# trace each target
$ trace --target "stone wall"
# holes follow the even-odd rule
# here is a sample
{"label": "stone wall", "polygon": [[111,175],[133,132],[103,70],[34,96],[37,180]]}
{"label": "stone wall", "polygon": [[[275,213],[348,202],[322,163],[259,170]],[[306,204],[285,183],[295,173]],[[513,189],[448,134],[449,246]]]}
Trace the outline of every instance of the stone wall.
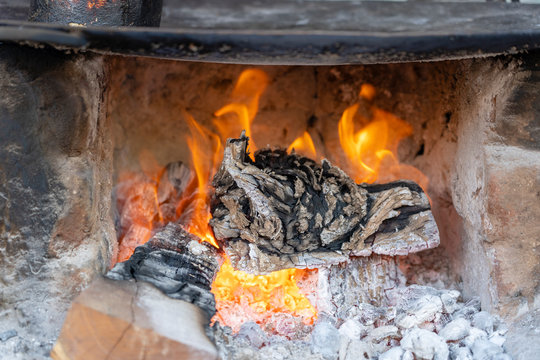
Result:
{"label": "stone wall", "polygon": [[454,204],[464,223],[463,240],[463,282],[466,296],[479,295],[484,309],[498,312],[511,324],[506,346],[517,359],[528,359],[540,351],[540,335],[537,329],[540,322],[540,69],[537,53],[510,60],[501,58],[489,65],[477,60],[472,67],[466,91],[460,105],[467,114],[467,121],[460,122],[457,157],[452,186]]}
{"label": "stone wall", "polygon": [[110,126],[105,116],[104,101],[105,76],[102,57],[68,55],[54,51],[11,46],[3,44],[0,48],[0,266],[0,333],[13,330],[18,334],[14,338],[0,342],[0,354],[10,357],[17,353],[24,358],[31,355],[33,359],[47,355],[59,331],[70,302],[94,277],[108,269],[115,246],[115,237],[111,214],[112,160]]}
{"label": "stone wall", "polygon": [[498,59],[492,63],[473,62],[467,81],[468,85],[460,104],[463,118],[460,124],[457,158],[452,185],[452,193],[455,205],[464,222],[463,280],[466,293],[470,295],[480,294],[483,307],[496,311],[508,319],[512,319],[540,306],[540,255],[539,250],[540,228],[540,107],[540,72],[534,56],[525,56],[520,59]]}

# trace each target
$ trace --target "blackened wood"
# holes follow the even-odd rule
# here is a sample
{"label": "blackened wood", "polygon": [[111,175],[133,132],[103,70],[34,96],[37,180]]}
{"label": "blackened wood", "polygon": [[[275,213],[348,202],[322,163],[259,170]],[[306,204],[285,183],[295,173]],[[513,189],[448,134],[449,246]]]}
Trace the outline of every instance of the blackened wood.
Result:
{"label": "blackened wood", "polygon": [[178,219],[181,214],[177,214],[179,205],[182,205],[182,201],[186,198],[184,193],[188,187],[193,182],[195,175],[188,166],[179,161],[177,162],[172,162],[167,165],[159,178],[157,190],[157,195],[159,206],[164,224]]}
{"label": "blackened wood", "polygon": [[376,186],[363,184],[358,185],[340,169],[324,159],[321,164],[307,158],[280,150],[261,150],[255,154],[255,162],[247,154],[248,138],[243,135],[238,139],[228,139],[223,161],[213,181],[215,189],[215,202],[212,209],[213,218],[210,223],[216,236],[236,267],[248,272],[263,273],[291,267],[314,267],[345,261],[351,256],[367,256],[373,253],[385,255],[404,255],[437,246],[439,242],[438,230],[432,215],[427,197],[417,184],[407,181],[402,181]]}
{"label": "blackened wood", "polygon": [[195,304],[205,311],[208,316],[208,321],[216,312],[214,295],[209,291],[218,267],[217,254],[213,247],[204,243],[200,243],[198,238],[184,230],[181,226],[170,222],[164,229],[154,235],[150,241],[143,245],[136,248],[134,253],[129,260],[117,264],[106,276],[111,279],[118,280],[126,280],[133,279],[150,283],[172,298],[186,301]]}

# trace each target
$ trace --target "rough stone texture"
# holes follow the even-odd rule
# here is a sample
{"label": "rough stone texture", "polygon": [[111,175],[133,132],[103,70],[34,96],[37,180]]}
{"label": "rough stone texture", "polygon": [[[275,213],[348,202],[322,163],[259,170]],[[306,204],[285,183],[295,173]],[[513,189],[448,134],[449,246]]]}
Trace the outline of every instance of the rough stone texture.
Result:
{"label": "rough stone texture", "polygon": [[[540,227],[538,221],[540,217],[540,113],[539,109],[540,97],[540,66],[533,55],[516,61],[501,59],[490,66],[482,66],[469,81],[468,95],[463,96],[463,111],[469,111],[468,121],[462,121],[458,133],[459,137],[457,155],[460,161],[456,163],[452,189],[453,199],[458,212],[464,219],[463,275],[465,295],[480,294],[483,308],[495,310],[510,319],[539,306],[535,299],[540,288],[540,255],[539,251]],[[475,99],[470,101],[474,93]]]}
{"label": "rough stone texture", "polygon": [[7,356],[38,357],[48,353],[57,334],[70,301],[98,274],[107,270],[114,248],[115,236],[110,214],[111,207],[111,156],[110,127],[104,116],[104,75],[102,58],[73,56],[45,50],[38,51],[2,44],[0,50],[0,176],[0,331],[16,330],[18,335],[0,344],[0,354]]}
{"label": "rough stone texture", "polygon": [[[272,81],[260,99],[259,111],[253,123],[253,140],[258,144],[286,147],[306,130],[312,135],[315,144],[330,161],[347,171],[337,132],[337,124],[344,109],[357,101],[360,84],[368,82],[376,87],[375,105],[411,123],[415,132],[399,146],[399,155],[402,160],[419,168],[430,180],[428,190],[441,238],[441,250],[418,253],[416,267],[410,263],[409,282],[429,283],[430,270],[424,264],[432,264],[434,269],[451,273],[439,287],[463,281],[464,296],[480,295],[484,309],[499,309],[504,315],[534,307],[535,281],[538,277],[538,224],[533,221],[538,218],[537,183],[538,136],[539,72],[535,63],[538,53],[521,56],[431,63],[329,67],[259,67],[267,72]],[[180,160],[189,163],[187,148],[181,139],[187,128],[179,113],[184,108],[204,125],[212,127],[212,113],[226,104],[238,74],[247,66],[185,63],[156,60],[113,57],[110,62],[112,88],[109,105],[115,126],[116,168],[138,168],[137,158],[143,146],[154,154],[161,165]],[[506,169],[514,169],[516,175],[513,179]],[[514,195],[503,196],[505,188]],[[500,150],[510,152],[500,158]]]}
{"label": "rough stone texture", "polygon": [[206,317],[198,307],[187,302],[170,298],[148,283],[127,281],[115,281],[103,278],[99,278],[74,300],[60,335],[51,353],[52,359],[61,360],[142,359],[165,359],[169,358],[188,359],[217,359],[217,351],[205,334]]}
{"label": "rough stone texture", "polygon": [[[428,190],[441,234],[441,245],[456,277],[463,277],[465,296],[479,294],[486,309],[497,309],[510,316],[538,307],[538,223],[538,164],[538,71],[534,53],[512,60],[503,58],[417,64],[329,67],[262,67],[273,80],[260,101],[260,110],[253,125],[255,143],[287,146],[307,129],[332,163],[343,164],[336,127],[343,110],[356,101],[361,83],[370,82],[378,89],[374,104],[410,122],[415,134],[400,146],[399,158],[421,169],[431,179]],[[110,195],[108,180],[102,181],[109,154],[106,132],[108,124],[99,116],[106,107],[99,106],[101,73],[99,57],[84,61],[79,57],[19,48],[15,53],[5,54],[14,47],[2,44],[0,79],[3,93],[12,95],[0,98],[2,127],[1,140],[0,194],[2,261],[2,276],[2,332],[24,327],[30,332],[35,322],[56,331],[61,320],[57,315],[57,299],[69,300],[74,289],[85,285],[95,273],[106,269],[111,248],[105,240],[110,232],[108,197],[97,201],[103,194]],[[114,129],[116,169],[137,168],[140,150],[150,150],[161,165],[190,157],[183,139],[188,127],[178,114],[184,108],[205,125],[211,126],[213,112],[225,104],[238,75],[247,66],[185,63],[158,60],[109,57],[110,90],[106,102]],[[49,341],[40,338],[34,343],[16,335],[0,346],[38,349]],[[57,104],[73,104],[71,114],[65,114]],[[56,292],[50,283],[61,283],[68,291]],[[75,250],[65,257],[61,256],[73,243]],[[104,235],[99,233],[96,221],[103,222]],[[16,317],[23,320],[12,328],[7,328]],[[84,231],[62,231],[73,226]],[[515,169],[515,177],[502,169]],[[60,189],[52,197],[48,189]],[[45,124],[45,117],[56,121]],[[512,195],[503,195],[506,188]]]}

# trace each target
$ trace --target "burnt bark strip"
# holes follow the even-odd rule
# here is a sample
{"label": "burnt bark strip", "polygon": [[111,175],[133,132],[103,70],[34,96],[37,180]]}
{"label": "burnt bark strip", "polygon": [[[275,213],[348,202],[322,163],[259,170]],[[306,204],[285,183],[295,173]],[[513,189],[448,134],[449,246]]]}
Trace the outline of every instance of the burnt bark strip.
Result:
{"label": "burnt bark strip", "polygon": [[249,139],[243,135],[238,139],[228,140],[221,166],[213,181],[215,192],[211,224],[217,238],[231,259],[234,266],[242,270],[257,273],[264,273],[290,267],[305,268],[346,261],[351,256],[367,256],[372,253],[388,255],[401,255],[434,247],[439,244],[438,231],[430,210],[429,201],[419,186],[411,182],[403,181],[376,186],[362,184],[358,185],[340,169],[324,159],[320,165],[313,160],[280,150],[261,150],[255,154],[255,161],[251,160],[246,152]]}
{"label": "burnt bark strip", "polygon": [[209,321],[215,313],[215,299],[210,290],[215,275],[218,268],[217,255],[215,249],[204,243],[200,243],[198,238],[187,232],[180,226],[170,222],[164,229],[159,232],[147,243],[136,248],[134,253],[129,260],[118,264],[105,276],[114,280],[128,280],[133,279],[150,283],[155,286],[168,296],[172,298],[186,301],[195,304],[205,311]]}

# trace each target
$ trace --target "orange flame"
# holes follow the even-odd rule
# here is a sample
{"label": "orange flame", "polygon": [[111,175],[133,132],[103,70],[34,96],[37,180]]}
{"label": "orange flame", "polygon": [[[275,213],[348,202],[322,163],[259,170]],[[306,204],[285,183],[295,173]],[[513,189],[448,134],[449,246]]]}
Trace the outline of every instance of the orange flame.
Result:
{"label": "orange flame", "polygon": [[[97,8],[103,7],[107,2],[109,0],[93,0],[95,1],[90,0],[88,2],[87,0],[87,5],[88,9]],[[115,2],[117,0],[112,0],[112,2]]]}
{"label": "orange flame", "polygon": [[217,248],[218,246],[209,224],[211,217],[209,206],[210,195],[209,188],[209,184],[214,173],[219,163],[222,152],[222,147],[221,142],[218,136],[196,122],[190,114],[185,113],[184,116],[188,124],[190,135],[186,140],[191,151],[193,166],[195,170],[197,182],[197,188],[193,202],[195,206],[192,217],[189,223],[188,230],[199,237],[202,241],[206,241]]}
{"label": "orange flame", "polygon": [[[268,85],[269,79],[265,72],[257,69],[249,69],[242,72],[238,79],[231,95],[231,102],[215,112],[214,116],[219,117],[214,122],[222,138],[225,139],[238,136],[241,130],[245,130],[247,135],[251,140],[249,144],[253,153],[256,149],[255,143],[253,139],[251,126],[258,111],[260,97]],[[224,119],[226,115],[231,113],[237,115],[232,119]]]}
{"label": "orange flame", "polygon": [[[317,272],[305,270],[288,269],[261,276],[257,276],[234,270],[229,261],[225,259],[212,286],[212,291],[215,295],[218,312],[215,319],[238,330],[242,323],[251,320],[267,325],[275,314],[288,314],[304,324],[312,324],[316,316],[316,311],[296,283],[296,279],[308,277]],[[176,209],[176,214],[187,227],[188,231],[217,247],[217,242],[208,224],[211,217],[209,208],[210,194],[209,182],[216,171],[222,155],[222,143],[219,136],[200,124],[189,113],[183,113],[190,132],[186,139],[191,152],[193,168],[196,176],[194,184],[186,190]],[[156,191],[163,169],[149,152],[142,152],[139,158],[144,175],[144,180],[130,186],[133,191],[144,187],[149,199],[134,202],[133,213],[127,213],[131,225],[130,230],[138,243],[129,246],[127,241],[122,241],[120,261],[126,260],[132,254],[135,247],[149,240],[152,230],[164,222],[156,201],[157,197]],[[258,70],[246,70],[239,78],[232,95],[234,103],[227,105],[217,112],[217,117],[232,109],[237,109],[242,115],[235,118],[236,123],[228,126],[249,129],[257,112],[258,100],[267,82],[266,74]],[[313,143],[307,134],[306,141],[314,152]],[[218,130],[224,119],[215,120]],[[231,131],[225,126],[221,126],[220,132]],[[148,219],[156,219],[154,223]],[[141,220],[141,225],[135,222]],[[277,332],[283,331],[278,327]]]}
{"label": "orange flame", "polygon": [[[258,276],[235,270],[227,259],[222,265],[212,286],[212,291],[215,295],[218,312],[215,319],[237,331],[242,323],[251,319],[261,324],[266,322],[274,313],[288,313],[301,318],[304,323],[311,324],[316,317],[316,311],[309,301],[300,291],[294,278],[305,276],[310,272],[306,270],[289,269]],[[214,113],[217,118],[213,121],[223,139],[238,136],[241,130],[246,130],[246,136],[251,137],[250,146],[253,152],[256,148],[253,140],[251,127],[258,110],[260,97],[264,91],[269,81],[265,72],[255,69],[249,69],[242,72],[231,95],[231,102]],[[302,137],[307,148],[315,154],[313,142],[307,133]],[[299,141],[295,145],[299,151],[303,150]],[[224,116],[231,113],[237,115],[231,118]],[[238,316],[241,312],[244,316]]]}
{"label": "orange flame", "polygon": [[118,185],[116,193],[120,218],[120,227],[119,252],[117,258],[118,261],[126,261],[133,253],[135,248],[147,242],[150,238],[152,234],[152,230],[162,222],[157,193],[157,183],[155,179],[144,175],[130,172],[124,172],[119,175]]}
{"label": "orange flame", "polygon": [[[304,276],[308,270],[289,269],[276,272],[266,275],[257,276],[235,270],[227,259],[221,266],[212,287],[212,292],[216,299],[216,305],[218,312],[215,319],[237,330],[242,323],[249,320],[257,321],[260,325],[277,313],[287,313],[300,318],[307,324],[311,324],[316,316],[316,311],[307,298],[300,291],[295,282],[295,277]],[[199,237],[202,241],[206,241],[218,248],[217,242],[208,224],[211,217],[209,206],[210,197],[209,188],[209,181],[213,176],[221,159],[222,153],[221,141],[217,135],[195,121],[191,115],[184,113],[190,132],[187,142],[190,149],[197,180],[197,188],[190,200],[192,212],[188,222],[188,230]],[[244,315],[241,321],[237,321],[240,312]]]}
{"label": "orange flame", "polygon": [[317,153],[312,139],[309,133],[306,130],[303,135],[294,140],[288,148],[286,152],[292,152],[293,150],[297,153],[310,158],[315,159],[317,158]]}
{"label": "orange flame", "polygon": [[[340,142],[348,161],[352,176],[356,182],[364,182],[371,183],[378,180],[384,182],[399,179],[412,179],[425,189],[427,185],[427,178],[418,170],[411,166],[399,163],[397,156],[398,143],[404,138],[411,135],[413,130],[409,124],[393,115],[374,106],[370,107],[371,117],[368,123],[359,130],[355,132],[355,121],[360,105],[357,103],[347,108],[342,115],[338,127]],[[375,95],[375,88],[368,84],[363,84],[359,96],[371,101]]]}

